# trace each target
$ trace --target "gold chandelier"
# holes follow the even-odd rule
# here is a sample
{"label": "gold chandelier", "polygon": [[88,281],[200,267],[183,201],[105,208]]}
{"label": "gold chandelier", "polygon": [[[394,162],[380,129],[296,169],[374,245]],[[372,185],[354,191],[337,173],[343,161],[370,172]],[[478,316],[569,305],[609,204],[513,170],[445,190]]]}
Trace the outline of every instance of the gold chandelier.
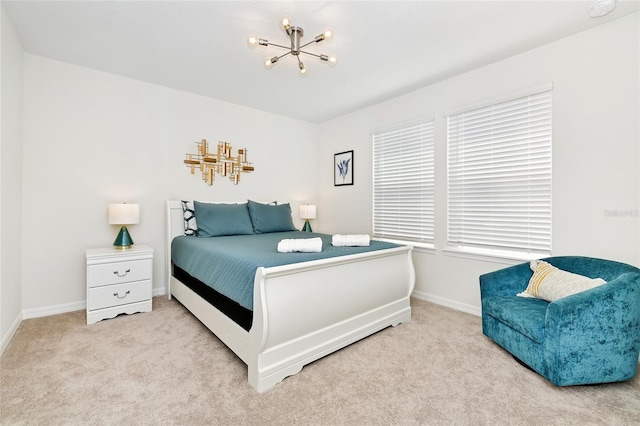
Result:
{"label": "gold chandelier", "polygon": [[220,141],[217,146],[217,150],[215,154],[208,151],[208,142],[203,138],[200,142],[195,142],[198,149],[196,154],[186,154],[185,164],[190,168],[191,174],[195,174],[196,166],[202,173],[202,178],[204,182],[211,186],[215,179],[215,173],[228,178],[237,185],[239,182],[241,173],[248,173],[254,171],[253,165],[247,161],[247,152],[246,148],[238,149],[237,157],[232,155],[232,147],[228,142]]}

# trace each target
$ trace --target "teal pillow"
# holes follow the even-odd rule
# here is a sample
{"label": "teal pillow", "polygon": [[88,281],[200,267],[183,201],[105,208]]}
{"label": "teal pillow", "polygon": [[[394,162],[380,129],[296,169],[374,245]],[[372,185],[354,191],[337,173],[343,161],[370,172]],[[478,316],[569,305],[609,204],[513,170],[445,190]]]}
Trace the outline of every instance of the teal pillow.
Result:
{"label": "teal pillow", "polygon": [[254,232],[258,234],[276,232],[293,231],[297,230],[292,222],[291,209],[289,204],[271,205],[263,204],[248,200],[248,209]]}
{"label": "teal pillow", "polygon": [[205,203],[194,201],[195,212],[195,216],[198,226],[198,237],[212,237],[230,235],[239,235],[252,234],[253,230],[246,203],[242,204],[223,204]]}

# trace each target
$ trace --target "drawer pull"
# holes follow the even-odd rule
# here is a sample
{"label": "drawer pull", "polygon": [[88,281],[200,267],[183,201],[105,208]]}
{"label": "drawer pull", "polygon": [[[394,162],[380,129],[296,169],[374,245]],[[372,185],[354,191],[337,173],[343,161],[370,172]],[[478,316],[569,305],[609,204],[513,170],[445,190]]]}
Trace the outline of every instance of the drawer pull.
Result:
{"label": "drawer pull", "polygon": [[124,295],[125,296],[121,296],[120,297],[119,292],[113,293],[113,296],[117,297],[119,299],[123,299],[127,297],[130,293],[130,290],[127,290]]}
{"label": "drawer pull", "polygon": [[117,275],[119,277],[125,277],[131,270],[129,269],[125,269],[127,270],[123,273],[125,274],[120,274],[118,270],[113,271],[113,274]]}

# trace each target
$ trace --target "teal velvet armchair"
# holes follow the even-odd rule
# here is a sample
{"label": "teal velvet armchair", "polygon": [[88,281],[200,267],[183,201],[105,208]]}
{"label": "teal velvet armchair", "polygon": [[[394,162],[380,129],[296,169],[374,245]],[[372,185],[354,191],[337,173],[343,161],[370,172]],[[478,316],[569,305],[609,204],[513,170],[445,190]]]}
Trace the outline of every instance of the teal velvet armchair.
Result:
{"label": "teal velvet armchair", "polygon": [[480,276],[483,333],[523,363],[557,386],[603,383],[629,380],[637,374],[640,348],[640,269],[629,265],[613,261],[586,257],[567,256],[542,259],[562,270],[594,278],[603,278],[607,283],[595,288],[562,298],[550,303],[544,300],[519,297],[515,295],[525,290],[532,275],[529,263],[520,264]]}

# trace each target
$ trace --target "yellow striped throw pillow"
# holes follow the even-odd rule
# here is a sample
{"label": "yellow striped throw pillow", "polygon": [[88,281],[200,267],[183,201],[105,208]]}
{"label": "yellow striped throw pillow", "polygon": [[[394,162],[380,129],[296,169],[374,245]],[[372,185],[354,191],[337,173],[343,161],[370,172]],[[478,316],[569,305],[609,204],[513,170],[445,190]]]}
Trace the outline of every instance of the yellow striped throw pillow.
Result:
{"label": "yellow striped throw pillow", "polygon": [[524,292],[519,294],[519,296],[540,298],[551,302],[564,297],[594,288],[606,282],[601,278],[591,278],[561,270],[550,264],[541,260],[534,260],[530,262],[530,267],[534,273],[530,280],[527,288]]}

